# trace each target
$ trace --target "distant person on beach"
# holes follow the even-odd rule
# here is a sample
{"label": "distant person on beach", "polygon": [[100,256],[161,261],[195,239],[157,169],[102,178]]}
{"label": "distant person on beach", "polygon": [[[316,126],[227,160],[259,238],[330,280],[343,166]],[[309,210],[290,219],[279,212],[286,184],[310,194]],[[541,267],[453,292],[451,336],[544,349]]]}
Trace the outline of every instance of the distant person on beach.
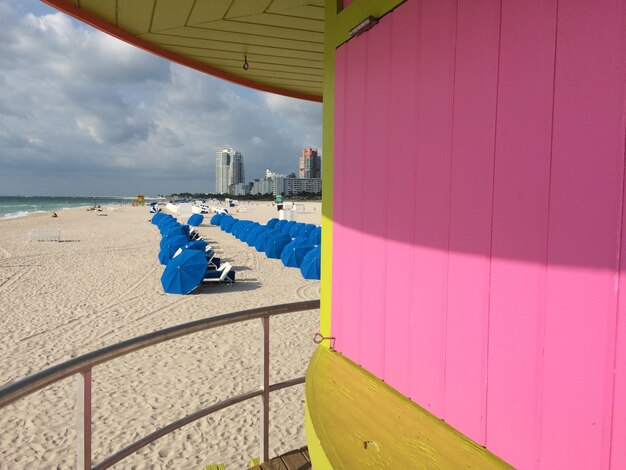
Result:
{"label": "distant person on beach", "polygon": [[53,212],[52,215],[52,217],[58,217],[57,213],[55,212]]}

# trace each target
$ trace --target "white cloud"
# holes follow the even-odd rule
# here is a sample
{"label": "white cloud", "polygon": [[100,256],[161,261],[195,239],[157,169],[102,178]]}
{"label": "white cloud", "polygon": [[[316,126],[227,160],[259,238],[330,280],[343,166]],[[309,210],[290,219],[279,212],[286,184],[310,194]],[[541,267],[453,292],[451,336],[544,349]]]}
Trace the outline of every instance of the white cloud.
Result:
{"label": "white cloud", "polygon": [[165,61],[72,20],[62,14],[42,12],[38,2],[27,0],[16,6],[6,0],[0,0],[0,118],[0,174],[12,176],[3,180],[2,194],[83,194],[86,188],[93,194],[167,193],[177,191],[211,191],[214,187],[214,155],[217,148],[226,144],[234,146],[244,153],[247,178],[260,177],[267,166],[281,172],[295,172],[302,147],[321,145],[321,105],[252,91]]}

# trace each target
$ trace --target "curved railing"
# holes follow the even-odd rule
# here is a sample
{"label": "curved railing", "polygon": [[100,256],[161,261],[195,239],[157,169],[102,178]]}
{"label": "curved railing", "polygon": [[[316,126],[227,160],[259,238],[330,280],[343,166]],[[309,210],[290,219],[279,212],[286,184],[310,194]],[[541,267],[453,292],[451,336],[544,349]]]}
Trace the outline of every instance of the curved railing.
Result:
{"label": "curved railing", "polygon": [[263,406],[262,421],[262,457],[264,461],[269,460],[269,392],[304,383],[304,376],[274,384],[269,384],[269,340],[270,334],[269,321],[270,317],[294,312],[319,309],[320,300],[306,301],[263,307],[216,316],[171,327],[124,341],[72,359],[0,388],[0,409],[24,397],[66,378],[78,374],[76,411],[77,425],[77,469],[91,469],[91,397],[92,369],[96,366],[138,350],[180,337],[222,326],[258,319],[262,321],[263,335],[262,388],[232,397],[191,414],[171,423],[140,439],[106,458],[92,468],[97,469],[106,469],[145,446],[165,435],[200,418],[243,401],[256,397],[262,397]]}

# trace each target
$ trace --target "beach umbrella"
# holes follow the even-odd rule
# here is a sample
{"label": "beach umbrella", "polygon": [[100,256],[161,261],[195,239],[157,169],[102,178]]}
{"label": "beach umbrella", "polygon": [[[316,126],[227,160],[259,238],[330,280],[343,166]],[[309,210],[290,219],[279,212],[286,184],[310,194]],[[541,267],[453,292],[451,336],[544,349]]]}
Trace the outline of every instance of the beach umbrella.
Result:
{"label": "beach umbrella", "polygon": [[227,225],[226,232],[229,233],[230,233],[234,235],[234,233],[237,229],[237,228],[242,221],[239,219],[234,219],[234,222],[228,226]]}
{"label": "beach umbrella", "polygon": [[267,222],[266,226],[271,229],[274,229],[275,225],[279,222],[279,219],[277,218],[272,218]]}
{"label": "beach umbrella", "polygon": [[190,232],[190,227],[187,225],[174,225],[163,235],[162,242],[164,238],[165,239],[170,238],[174,236],[181,235],[185,236],[189,238]]}
{"label": "beach umbrella", "polygon": [[304,238],[296,238],[285,246],[281,254],[280,259],[285,267],[299,267],[301,264],[305,256],[309,252],[315,247],[311,240]]}
{"label": "beach umbrella", "polygon": [[250,222],[246,220],[240,220],[239,222],[234,225],[231,234],[238,239],[241,232]]}
{"label": "beach umbrella", "polygon": [[181,225],[179,222],[172,218],[172,219],[167,221],[163,223],[158,223],[159,230],[162,235],[168,232],[173,227]]}
{"label": "beach umbrella", "polygon": [[189,218],[187,222],[188,225],[196,227],[200,225],[203,221],[204,220],[204,216],[200,214],[194,214],[189,217]]}
{"label": "beach umbrella", "polygon": [[160,213],[164,215],[163,216],[159,218],[156,224],[156,225],[160,227],[162,225],[171,221],[175,221],[174,217],[173,217],[169,214]]}
{"label": "beach umbrella", "polygon": [[220,213],[216,213],[210,220],[210,224],[213,225],[219,225],[219,221],[226,215]]}
{"label": "beach umbrella", "polygon": [[285,220],[279,220],[272,228],[274,229],[272,230],[282,231],[282,227],[287,224],[287,221]]}
{"label": "beach umbrella", "polygon": [[307,253],[303,259],[300,268],[302,276],[306,279],[320,280],[321,254],[321,249],[319,245]]}
{"label": "beach umbrella", "polygon": [[301,229],[299,233],[298,234],[299,237],[308,237],[315,231],[317,227],[313,224],[305,224]]}
{"label": "beach umbrella", "polygon": [[247,244],[247,239],[251,231],[253,230],[260,225],[259,223],[255,222],[251,222],[244,227],[242,231],[240,231],[239,238],[242,242],[246,242]]}
{"label": "beach umbrella", "polygon": [[187,237],[181,235],[177,235],[169,239],[162,245],[159,253],[158,258],[161,264],[166,265],[178,248],[190,242]]}
{"label": "beach umbrella", "polygon": [[253,228],[249,233],[245,241],[249,246],[253,247],[259,234],[270,229],[263,225],[258,225]]}
{"label": "beach umbrella", "polygon": [[264,252],[266,244],[269,238],[273,235],[277,233],[275,230],[269,229],[265,231],[258,234],[254,243],[255,249],[260,252]]}
{"label": "beach umbrella", "polygon": [[293,238],[297,238],[299,235],[302,229],[305,228],[305,224],[296,222],[296,224],[292,225],[290,229],[289,230],[289,235]]}
{"label": "beach umbrella", "polygon": [[230,230],[232,230],[232,226],[239,220],[231,216],[228,216],[228,218],[226,217],[220,221],[220,228],[225,232],[229,233]]}
{"label": "beach umbrella", "polygon": [[320,227],[316,227],[316,229],[311,232],[309,236],[309,240],[310,238],[316,246],[321,244],[321,225]]}
{"label": "beach umbrella", "polygon": [[152,217],[151,222],[156,225],[159,220],[160,219],[166,215],[161,212],[158,212]]}
{"label": "beach umbrella", "polygon": [[291,238],[289,235],[282,233],[278,233],[269,238],[265,246],[265,255],[269,258],[279,259],[283,250],[287,244],[291,242]]}
{"label": "beach umbrella", "polygon": [[161,282],[163,289],[166,293],[177,294],[187,294],[197,287],[202,281],[207,270],[207,261],[204,253],[199,250],[185,250],[176,257],[169,261],[161,277]]}
{"label": "beach umbrella", "polygon": [[203,240],[192,240],[194,241],[189,241],[189,242],[182,246],[183,250],[190,249],[200,250],[205,251],[207,246],[207,242]]}
{"label": "beach umbrella", "polygon": [[224,229],[224,228],[227,224],[231,223],[234,219],[232,216],[228,215],[224,215],[219,219],[218,224],[223,231]]}
{"label": "beach umbrella", "polygon": [[297,225],[297,222],[295,221],[288,221],[287,223],[283,225],[280,229],[281,232],[286,234],[289,235],[290,231],[293,226]]}

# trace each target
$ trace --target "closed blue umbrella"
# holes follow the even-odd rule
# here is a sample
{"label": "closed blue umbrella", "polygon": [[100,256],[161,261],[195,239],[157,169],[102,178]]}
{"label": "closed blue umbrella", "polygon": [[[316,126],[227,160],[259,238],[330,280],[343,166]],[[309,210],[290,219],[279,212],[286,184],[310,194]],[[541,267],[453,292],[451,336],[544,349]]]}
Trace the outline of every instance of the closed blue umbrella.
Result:
{"label": "closed blue umbrella", "polygon": [[314,230],[313,230],[309,236],[309,240],[310,238],[316,246],[321,244],[321,233],[322,227],[318,227]]}
{"label": "closed blue umbrella", "polygon": [[158,212],[152,217],[151,222],[156,225],[159,220],[160,219],[166,215],[161,212]]}
{"label": "closed blue umbrella", "polygon": [[207,270],[207,261],[204,253],[199,250],[184,250],[181,254],[169,261],[161,277],[161,281],[163,289],[166,293],[179,294],[187,294],[197,287],[202,281]]}
{"label": "closed blue umbrella", "polygon": [[174,217],[173,217],[169,214],[162,214],[164,215],[160,218],[158,220],[156,224],[159,228],[160,227],[165,224],[170,222],[175,221]]}
{"label": "closed blue umbrella", "polygon": [[259,233],[256,238],[254,245],[255,249],[260,252],[264,252],[265,250],[266,244],[269,238],[275,234],[280,233],[276,231],[269,229],[269,230]]}
{"label": "closed blue umbrella", "polygon": [[308,237],[317,229],[316,225],[312,224],[306,224],[300,231],[298,235],[300,237]]}
{"label": "closed blue umbrella", "polygon": [[272,228],[274,229],[272,230],[282,231],[283,226],[287,224],[287,221],[285,220],[279,220]]}
{"label": "closed blue umbrella", "polygon": [[219,214],[215,214],[210,220],[210,224],[213,225],[219,225],[219,221],[226,215],[222,214],[218,213]]}
{"label": "closed blue umbrella", "polygon": [[320,279],[321,263],[321,249],[319,245],[310,251],[305,256],[300,266],[301,274],[305,279],[318,280]]}
{"label": "closed blue umbrella", "polygon": [[289,221],[284,225],[280,228],[280,230],[281,232],[289,235],[290,231],[292,227],[297,225],[297,222],[293,221]]}
{"label": "closed blue umbrella", "polygon": [[234,234],[234,233],[239,225],[242,221],[239,219],[234,219],[234,222],[228,226],[227,226],[225,231],[228,233]]}
{"label": "closed blue umbrella", "polygon": [[239,238],[240,234],[247,225],[251,223],[250,221],[245,220],[241,220],[236,224],[234,225],[232,230],[231,233],[234,237]]}
{"label": "closed blue umbrella", "polygon": [[306,254],[316,247],[308,238],[296,238],[285,246],[281,254],[280,259],[285,267],[299,267],[301,264]]}
{"label": "closed blue umbrella", "polygon": [[291,242],[291,237],[288,235],[283,233],[279,233],[269,238],[266,244],[265,249],[265,255],[269,258],[279,259],[283,250],[287,244]]}
{"label": "closed blue umbrella", "polygon": [[162,242],[165,239],[171,238],[178,235],[183,235],[189,238],[190,231],[190,227],[187,225],[172,225],[167,232],[163,234]]}
{"label": "closed blue umbrella", "polygon": [[162,235],[166,233],[172,228],[178,226],[182,225],[175,220],[176,219],[172,219],[158,225],[159,229],[159,230]]}
{"label": "closed blue umbrella", "polygon": [[161,246],[161,249],[158,255],[158,258],[161,264],[167,264],[177,250],[179,248],[189,242],[188,238],[182,235],[178,235],[167,240],[167,242]]}
{"label": "closed blue umbrella", "polygon": [[293,238],[296,238],[300,236],[300,232],[305,228],[305,224],[301,223],[297,223],[293,225],[292,225],[289,231],[289,235]]}
{"label": "closed blue umbrella", "polygon": [[253,228],[249,233],[245,240],[245,241],[249,246],[253,247],[259,234],[270,229],[263,225],[258,225]]}
{"label": "closed blue umbrella", "polygon": [[239,237],[240,240],[247,243],[247,239],[249,235],[256,227],[260,226],[260,224],[256,222],[252,222],[248,224],[247,224],[245,228],[240,232]]}
{"label": "closed blue umbrella", "polygon": [[226,229],[229,225],[234,223],[237,220],[233,217],[229,215],[225,215],[224,217],[220,219],[219,224],[221,230],[226,231]]}
{"label": "closed blue umbrella", "polygon": [[200,214],[194,214],[189,217],[189,218],[187,222],[188,225],[195,227],[200,226],[204,219],[204,216]]}
{"label": "closed blue umbrella", "polygon": [[278,218],[271,218],[266,224],[267,227],[271,229],[274,229],[276,224],[280,221],[279,220]]}

